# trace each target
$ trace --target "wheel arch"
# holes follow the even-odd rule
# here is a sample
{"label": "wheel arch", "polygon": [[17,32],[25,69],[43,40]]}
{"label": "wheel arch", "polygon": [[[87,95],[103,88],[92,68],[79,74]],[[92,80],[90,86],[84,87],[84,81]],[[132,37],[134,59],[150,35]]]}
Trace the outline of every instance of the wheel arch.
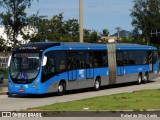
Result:
{"label": "wheel arch", "polygon": [[143,75],[143,73],[142,72],[138,72],[140,73],[137,75],[142,77]]}
{"label": "wheel arch", "polygon": [[65,86],[65,90],[66,92],[66,80],[65,79],[61,79],[59,82],[59,84],[62,83],[65,85],[64,88]]}
{"label": "wheel arch", "polygon": [[95,77],[95,81],[98,79],[101,85],[101,75],[100,77],[99,75]]}

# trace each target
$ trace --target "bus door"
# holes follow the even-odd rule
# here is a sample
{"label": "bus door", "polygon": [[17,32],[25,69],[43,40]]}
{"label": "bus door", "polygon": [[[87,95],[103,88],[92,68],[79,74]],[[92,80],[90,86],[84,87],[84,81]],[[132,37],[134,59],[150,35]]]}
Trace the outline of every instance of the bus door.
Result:
{"label": "bus door", "polygon": [[69,89],[76,89],[78,85],[77,84],[77,69],[76,65],[77,67],[76,62],[76,53],[72,51],[68,53],[67,61],[68,67],[68,85]]}
{"label": "bus door", "polygon": [[151,72],[152,74],[153,70],[153,52],[151,51],[149,51],[148,56],[149,68],[149,72]]}
{"label": "bus door", "polygon": [[125,72],[124,71],[124,67],[123,62],[124,64],[123,57],[123,51],[117,51],[116,53],[117,67],[117,76],[119,76],[118,79],[122,80]]}
{"label": "bus door", "polygon": [[86,69],[87,67],[86,72],[86,79],[93,79],[94,78],[94,74],[93,63],[93,52],[87,52],[86,55]]}

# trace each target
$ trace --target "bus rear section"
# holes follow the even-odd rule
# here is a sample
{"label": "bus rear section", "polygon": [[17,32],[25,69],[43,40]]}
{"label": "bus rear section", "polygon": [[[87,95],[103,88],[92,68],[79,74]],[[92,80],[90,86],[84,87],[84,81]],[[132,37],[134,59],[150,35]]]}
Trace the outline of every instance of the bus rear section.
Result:
{"label": "bus rear section", "polygon": [[116,71],[115,73],[117,78],[116,83],[134,82],[135,80],[138,84],[145,83],[146,83],[155,78],[158,77],[158,70],[159,72],[158,65],[158,59],[157,50],[155,47],[149,46],[140,45],[128,44],[118,44],[120,45],[116,45],[116,67],[117,65]]}

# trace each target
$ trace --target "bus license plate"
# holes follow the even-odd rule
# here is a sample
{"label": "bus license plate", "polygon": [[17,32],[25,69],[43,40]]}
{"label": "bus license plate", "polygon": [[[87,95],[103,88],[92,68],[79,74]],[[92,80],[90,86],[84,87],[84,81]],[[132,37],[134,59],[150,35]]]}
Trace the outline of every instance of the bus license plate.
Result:
{"label": "bus license plate", "polygon": [[24,92],[26,90],[23,89],[19,89],[19,92]]}

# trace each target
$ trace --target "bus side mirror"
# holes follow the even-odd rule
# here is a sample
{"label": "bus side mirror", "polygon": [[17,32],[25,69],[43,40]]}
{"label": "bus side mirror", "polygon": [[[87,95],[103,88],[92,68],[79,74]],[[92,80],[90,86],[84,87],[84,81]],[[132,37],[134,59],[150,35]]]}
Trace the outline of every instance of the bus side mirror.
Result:
{"label": "bus side mirror", "polygon": [[12,56],[9,56],[7,66],[10,67],[11,60]]}
{"label": "bus side mirror", "polygon": [[47,56],[44,56],[42,62],[42,66],[45,66],[47,63]]}

